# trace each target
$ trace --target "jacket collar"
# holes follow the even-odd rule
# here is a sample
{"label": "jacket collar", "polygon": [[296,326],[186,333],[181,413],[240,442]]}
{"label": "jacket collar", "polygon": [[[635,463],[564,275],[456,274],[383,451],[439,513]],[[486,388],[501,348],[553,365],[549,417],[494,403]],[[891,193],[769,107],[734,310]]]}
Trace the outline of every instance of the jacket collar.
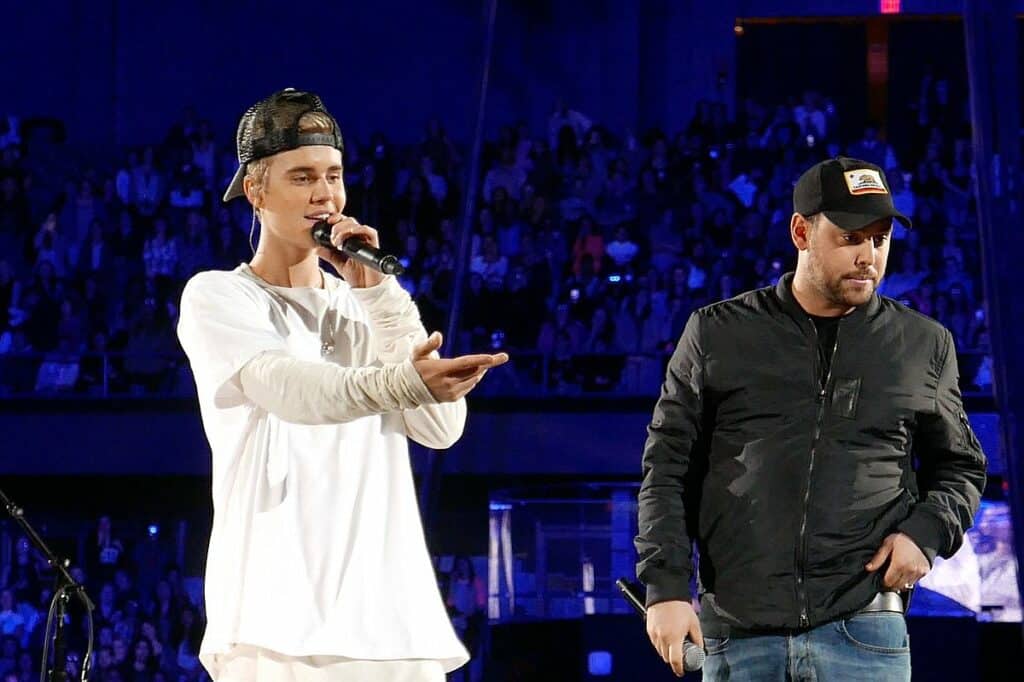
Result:
{"label": "jacket collar", "polygon": [[[795,272],[787,272],[780,278],[775,288],[775,294],[781,302],[784,309],[797,320],[810,322],[810,316],[799,304],[792,292],[792,283],[795,276]],[[861,324],[864,320],[874,316],[880,308],[880,300],[876,291],[866,304],[857,307],[850,313],[842,318],[843,322],[848,326]]]}

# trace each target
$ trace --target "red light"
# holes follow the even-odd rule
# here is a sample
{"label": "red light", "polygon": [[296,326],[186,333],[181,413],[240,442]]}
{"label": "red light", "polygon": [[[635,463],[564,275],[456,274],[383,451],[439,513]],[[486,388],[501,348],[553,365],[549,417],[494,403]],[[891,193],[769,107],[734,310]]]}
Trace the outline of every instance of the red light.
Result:
{"label": "red light", "polygon": [[879,0],[880,8],[880,13],[885,14],[899,14],[901,11],[901,0]]}

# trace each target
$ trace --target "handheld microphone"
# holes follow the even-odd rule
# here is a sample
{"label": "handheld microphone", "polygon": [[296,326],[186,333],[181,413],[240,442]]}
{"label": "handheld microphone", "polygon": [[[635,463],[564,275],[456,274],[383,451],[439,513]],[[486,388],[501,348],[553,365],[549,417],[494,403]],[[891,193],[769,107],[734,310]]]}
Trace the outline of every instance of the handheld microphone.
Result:
{"label": "handheld microphone", "polygon": [[[683,656],[684,670],[688,672],[696,671],[701,669],[706,658],[706,653],[704,649],[689,641],[684,639],[683,643]],[[642,616],[646,617],[646,609],[635,588],[626,578],[619,578],[616,583],[626,601]]]}
{"label": "handheld microphone", "polygon": [[332,226],[325,221],[318,221],[312,228],[312,238],[317,244],[334,251],[339,252],[381,273],[391,275],[400,275],[404,273],[405,269],[396,256],[385,253],[381,250],[368,244],[365,240],[357,236],[350,237],[344,240],[339,248],[334,245],[331,240]]}

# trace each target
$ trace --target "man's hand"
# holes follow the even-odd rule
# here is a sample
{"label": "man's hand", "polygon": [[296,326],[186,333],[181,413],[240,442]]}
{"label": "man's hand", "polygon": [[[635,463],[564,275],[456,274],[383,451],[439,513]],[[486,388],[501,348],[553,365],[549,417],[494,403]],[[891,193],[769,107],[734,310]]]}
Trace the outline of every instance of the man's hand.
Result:
{"label": "man's hand", "polygon": [[[375,286],[384,280],[385,275],[339,252],[321,246],[317,248],[317,256],[331,264],[348,284],[354,288],[363,288]],[[350,237],[359,236],[370,245],[379,248],[379,238],[376,230],[340,213],[336,213],[328,217],[326,222],[332,226],[331,241],[340,251],[342,243]]]}
{"label": "man's hand", "polygon": [[501,365],[508,361],[509,357],[506,353],[469,355],[448,359],[440,359],[436,352],[442,346],[442,335],[438,332],[434,332],[421,344],[413,348],[412,363],[435,399],[439,402],[453,402],[463,397],[477,385],[488,369]]}
{"label": "man's hand", "polygon": [[888,567],[883,579],[883,584],[886,589],[895,591],[908,590],[929,572],[930,566],[927,558],[913,540],[903,533],[893,533],[886,537],[878,551],[865,567],[870,572],[875,572],[888,563]]}
{"label": "man's hand", "polygon": [[663,660],[671,666],[674,673],[681,678],[684,674],[683,651],[683,642],[686,638],[703,649],[704,643],[698,616],[689,602],[683,601],[664,601],[648,607],[646,617],[648,637]]}

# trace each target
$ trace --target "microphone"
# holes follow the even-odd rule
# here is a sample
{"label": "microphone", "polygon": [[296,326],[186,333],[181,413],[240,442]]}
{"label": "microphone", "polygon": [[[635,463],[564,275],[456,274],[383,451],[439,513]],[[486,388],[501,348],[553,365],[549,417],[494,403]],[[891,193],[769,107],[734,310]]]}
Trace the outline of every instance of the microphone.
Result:
{"label": "microphone", "polygon": [[368,244],[365,240],[357,236],[353,236],[344,240],[339,248],[334,245],[331,240],[332,225],[322,220],[314,224],[312,228],[312,238],[317,244],[334,251],[339,252],[381,273],[391,275],[400,275],[404,273],[405,269],[396,256],[385,253],[381,250]]}
{"label": "microphone", "polygon": [[[683,639],[683,656],[684,670],[690,673],[701,669],[706,658],[706,651],[690,641]],[[646,608],[639,596],[635,587],[625,578],[619,578],[616,583],[626,601],[642,616],[646,616]]]}

